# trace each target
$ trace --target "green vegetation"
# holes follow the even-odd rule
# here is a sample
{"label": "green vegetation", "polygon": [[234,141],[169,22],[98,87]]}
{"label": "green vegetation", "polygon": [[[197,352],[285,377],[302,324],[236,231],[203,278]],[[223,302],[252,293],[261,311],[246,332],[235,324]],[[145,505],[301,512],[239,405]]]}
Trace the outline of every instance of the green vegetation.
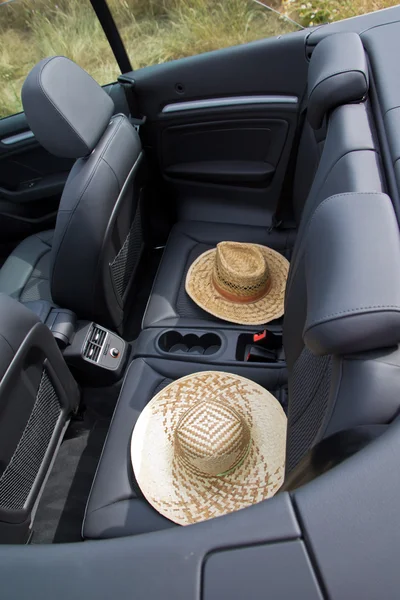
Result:
{"label": "green vegetation", "polygon": [[284,12],[306,27],[335,21],[350,18],[359,15],[394,6],[399,2],[396,0],[313,0],[309,1],[299,0],[283,0]]}
{"label": "green vegetation", "polygon": [[[257,39],[290,31],[294,28],[287,21],[249,0],[110,0],[109,4],[122,36],[133,65],[137,68]],[[117,65],[105,37],[88,0],[16,0],[8,4],[0,5],[0,117],[16,112],[21,110],[20,91],[23,81],[31,67],[43,57],[56,54],[62,54],[77,62],[102,84],[115,80],[119,73]]]}
{"label": "green vegetation", "polygon": [[[138,68],[220,48],[247,42],[292,31],[296,27],[283,18],[257,4],[252,0],[109,0],[109,4],[134,67]],[[21,110],[20,91],[23,81],[31,67],[43,57],[60,54],[70,57],[83,67],[102,84],[115,80],[119,73],[117,65],[105,37],[88,0],[17,0],[3,5],[0,0],[0,118]],[[293,0],[261,0],[306,25],[340,19],[395,4],[396,0],[313,0],[306,2]]]}

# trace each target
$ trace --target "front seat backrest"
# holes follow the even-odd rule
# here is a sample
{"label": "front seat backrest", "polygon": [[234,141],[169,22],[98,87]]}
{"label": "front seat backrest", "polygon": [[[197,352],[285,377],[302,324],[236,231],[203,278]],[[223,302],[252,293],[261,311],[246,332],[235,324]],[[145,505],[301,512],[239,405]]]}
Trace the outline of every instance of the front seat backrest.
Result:
{"label": "front seat backrest", "polygon": [[77,411],[79,400],[79,389],[68,368],[49,328],[30,310],[17,301],[4,294],[0,294],[0,543],[27,543],[32,531],[32,519],[47,475],[71,414]]}
{"label": "front seat backrest", "polygon": [[306,284],[304,297],[298,297],[299,286],[292,286],[287,296],[286,309],[290,324],[294,319],[301,320],[294,334],[290,331],[285,319],[284,328],[285,347],[288,351],[289,395],[287,457],[287,472],[291,471],[308,450],[325,437],[342,430],[364,425],[389,423],[400,407],[400,351],[397,346],[400,340],[400,235],[391,199],[383,193],[338,194],[328,198],[318,206],[311,219],[303,256],[304,270],[297,269],[296,278],[305,276]]}
{"label": "front seat backrest", "polygon": [[79,317],[97,321],[103,325],[122,332],[125,304],[143,246],[140,212],[140,191],[139,168],[142,156],[140,138],[126,116],[121,114],[113,116],[114,104],[108,94],[83,70],[67,58],[58,56],[41,60],[29,74],[22,88],[22,101],[29,125],[38,141],[50,152],[58,156],[77,159],[69,175],[61,198],[52,248],[51,293],[54,302],[76,312]]}

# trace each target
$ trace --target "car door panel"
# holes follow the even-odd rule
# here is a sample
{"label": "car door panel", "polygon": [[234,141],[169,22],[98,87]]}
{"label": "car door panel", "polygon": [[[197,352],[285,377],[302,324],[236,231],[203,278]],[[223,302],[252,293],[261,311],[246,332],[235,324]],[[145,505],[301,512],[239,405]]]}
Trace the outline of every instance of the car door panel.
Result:
{"label": "car door panel", "polygon": [[262,185],[270,182],[281,154],[287,136],[288,126],[286,120],[258,119],[246,119],[222,118],[217,115],[213,119],[204,111],[204,116],[199,115],[196,123],[168,127],[163,130],[162,143],[162,166],[168,176],[215,183],[221,182],[226,183],[235,182],[239,185],[252,183]]}
{"label": "car door panel", "polygon": [[[140,132],[154,173],[159,173],[158,191],[153,194],[154,202],[157,198],[171,202],[171,211],[175,218],[240,222],[251,224],[269,223],[280,194],[305,85],[308,62],[305,55],[305,34],[300,32],[179,60],[138,70],[127,75],[133,79],[138,106],[147,119]],[[156,212],[166,211],[159,202]]]}

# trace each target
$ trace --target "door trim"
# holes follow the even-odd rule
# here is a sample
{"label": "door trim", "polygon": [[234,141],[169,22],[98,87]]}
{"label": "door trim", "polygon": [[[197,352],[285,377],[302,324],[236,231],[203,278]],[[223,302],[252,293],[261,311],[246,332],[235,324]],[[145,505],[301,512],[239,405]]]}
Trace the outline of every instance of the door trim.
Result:
{"label": "door trim", "polygon": [[298,104],[298,96],[278,95],[256,95],[254,96],[237,96],[222,98],[214,98],[199,100],[169,104],[163,107],[162,113],[172,113],[193,110],[218,108],[223,107],[243,105],[274,104]]}
{"label": "door trim", "polygon": [[1,139],[1,143],[5,145],[11,145],[26,141],[34,137],[34,136],[33,132],[29,130],[24,132],[7,137]]}

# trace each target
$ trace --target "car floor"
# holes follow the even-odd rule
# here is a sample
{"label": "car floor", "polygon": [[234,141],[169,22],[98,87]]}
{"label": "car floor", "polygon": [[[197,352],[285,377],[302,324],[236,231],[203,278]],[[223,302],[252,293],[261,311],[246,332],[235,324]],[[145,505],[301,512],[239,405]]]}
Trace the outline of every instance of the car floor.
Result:
{"label": "car floor", "polygon": [[[72,419],[61,444],[38,506],[31,540],[31,544],[64,543],[81,541],[81,529],[87,500],[100,456],[120,390],[121,382],[110,386],[95,388],[86,387],[82,389],[81,409],[77,417]],[[138,291],[131,304],[125,337],[129,341],[133,341],[139,334],[143,315],[162,253],[158,251],[152,251],[145,256],[137,277],[138,283],[137,287]]]}
{"label": "car floor", "polygon": [[34,523],[34,531],[31,544],[48,543],[75,542],[81,540],[81,529],[85,508],[91,485],[97,466],[119,392],[119,386],[111,386],[104,388],[87,388],[83,390],[82,403],[86,407],[81,415],[71,421],[59,450],[39,504]]}

